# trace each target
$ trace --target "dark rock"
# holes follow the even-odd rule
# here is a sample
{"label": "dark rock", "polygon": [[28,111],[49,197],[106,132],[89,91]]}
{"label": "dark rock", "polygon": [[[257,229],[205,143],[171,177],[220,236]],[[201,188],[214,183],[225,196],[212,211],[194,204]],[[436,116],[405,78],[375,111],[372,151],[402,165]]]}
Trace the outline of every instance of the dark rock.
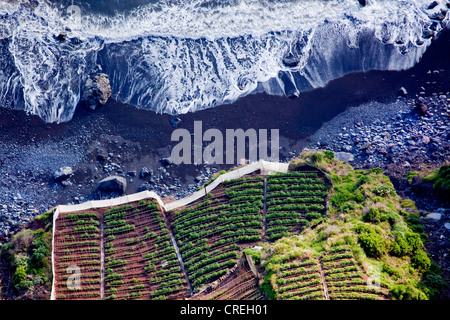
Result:
{"label": "dark rock", "polygon": [[96,158],[99,161],[103,162],[107,160],[108,156],[106,153],[99,153]]}
{"label": "dark rock", "polygon": [[130,171],[129,172],[128,170],[127,175],[131,177],[135,177],[137,174],[138,173],[134,170]]}
{"label": "dark rock", "polygon": [[149,191],[153,189],[151,185],[149,183],[145,183],[143,184],[139,187],[137,191],[140,192],[147,190],[149,190]]}
{"label": "dark rock", "polygon": [[167,166],[172,165],[173,163],[171,159],[167,158],[162,158],[161,161],[162,165]]}
{"label": "dark rock", "polygon": [[421,184],[421,177],[419,176],[414,176],[412,179],[411,185],[413,186],[417,186]]}
{"label": "dark rock", "polygon": [[140,173],[140,177],[141,179],[145,179],[147,177],[152,175],[153,173],[153,171],[152,170],[147,168],[148,167],[145,167],[141,169]]}
{"label": "dark rock", "polygon": [[294,67],[298,66],[298,65],[300,61],[299,57],[298,57],[291,53],[290,53],[283,57],[282,61],[285,66],[290,67]]}
{"label": "dark rock", "polygon": [[286,95],[287,97],[292,99],[295,98],[299,97],[299,95],[298,91],[297,91],[293,89],[294,90],[290,90],[289,93],[288,91]]}
{"label": "dark rock", "polygon": [[98,189],[101,191],[108,192],[115,192],[124,193],[126,190],[127,186],[127,182],[125,178],[120,176],[112,176],[104,179],[100,181],[98,185]]}
{"label": "dark rock", "polygon": [[398,91],[398,95],[403,97],[407,95],[408,92],[407,91],[404,87],[401,87]]}
{"label": "dark rock", "polygon": [[359,0],[357,1],[361,4],[360,5],[364,7],[365,5],[366,7],[366,0]]}
{"label": "dark rock", "polygon": [[106,104],[111,95],[111,87],[108,74],[102,73],[92,73],[88,78],[84,87],[83,95],[83,99],[88,107],[92,110],[95,110],[98,106]]}
{"label": "dark rock", "polygon": [[61,42],[67,41],[66,40],[67,36],[66,33],[62,33],[60,34],[55,38]]}
{"label": "dark rock", "polygon": [[427,10],[431,10],[437,6],[439,4],[435,1],[434,1],[428,6]]}
{"label": "dark rock", "polygon": [[61,181],[61,184],[65,187],[69,187],[73,185],[70,181],[66,180],[62,180],[64,181]]}
{"label": "dark rock", "polygon": [[428,108],[426,104],[422,101],[418,100],[417,102],[416,100],[416,107],[415,109],[418,115],[421,116],[425,116],[427,114],[428,110]]}
{"label": "dark rock", "polygon": [[422,33],[422,37],[426,39],[432,38],[434,36],[435,32],[432,32],[434,31],[428,29],[424,29]]}
{"label": "dark rock", "polygon": [[73,174],[73,170],[72,168],[67,166],[68,167],[63,167],[57,170],[53,173],[53,179],[57,181],[61,181],[66,179],[72,176]]}
{"label": "dark rock", "polygon": [[430,15],[429,16],[430,19],[441,21],[445,19],[446,11],[439,11],[441,12],[437,12]]}
{"label": "dark rock", "polygon": [[176,117],[177,118],[174,118],[169,121],[173,128],[177,128],[177,127],[182,120],[180,118]]}

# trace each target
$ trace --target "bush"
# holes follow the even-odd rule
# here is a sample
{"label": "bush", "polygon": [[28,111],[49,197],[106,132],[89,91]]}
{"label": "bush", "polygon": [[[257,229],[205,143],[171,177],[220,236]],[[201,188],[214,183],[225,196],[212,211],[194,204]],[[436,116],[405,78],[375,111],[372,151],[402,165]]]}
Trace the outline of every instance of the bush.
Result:
{"label": "bush", "polygon": [[410,171],[407,173],[407,178],[406,176],[407,182],[411,183],[413,178],[414,177],[419,175],[419,173],[418,172]]}
{"label": "bush", "polygon": [[398,236],[393,244],[393,247],[391,251],[391,254],[395,256],[400,257],[407,255],[410,253],[411,249],[408,243],[405,238],[406,237],[400,236]]}
{"label": "bush", "polygon": [[423,248],[423,243],[420,237],[421,236],[416,233],[409,232],[405,234],[406,241],[407,241],[410,248],[411,252],[415,252],[415,251]]}
{"label": "bush", "polygon": [[361,246],[369,257],[379,258],[389,251],[388,248],[388,244],[387,240],[380,235],[374,232],[366,232],[359,235],[358,239]]}
{"label": "bush", "polygon": [[325,157],[328,159],[334,159],[334,152],[332,151],[326,150],[323,152]]}
{"label": "bush", "polygon": [[411,259],[412,265],[415,268],[420,270],[421,271],[425,271],[429,269],[431,265],[431,262],[426,252],[422,250],[417,250],[414,254]]}
{"label": "bush", "polygon": [[369,173],[382,174],[383,172],[383,170],[381,168],[377,167],[371,169],[370,168]]}
{"label": "bush", "polygon": [[394,300],[427,300],[427,296],[421,290],[417,289],[410,285],[395,285],[390,291],[391,295]]}
{"label": "bush", "polygon": [[450,190],[450,165],[446,164],[439,169],[436,179],[434,183],[433,188],[443,191],[448,193]]}
{"label": "bush", "polygon": [[421,284],[422,290],[426,293],[429,298],[436,298],[441,290],[449,286],[442,277],[440,268],[434,263],[431,263],[430,269],[423,275],[423,280]]}
{"label": "bush", "polygon": [[381,186],[376,188],[372,191],[378,196],[385,197],[391,195],[391,196],[395,196],[396,194],[395,190],[392,187],[388,186]]}
{"label": "bush", "polygon": [[318,219],[316,218],[321,218],[321,214],[316,212],[310,212],[306,214],[305,217],[307,220]]}
{"label": "bush", "polygon": [[27,276],[27,271],[26,273],[27,265],[25,261],[25,264],[21,264],[18,266],[17,267],[13,277],[13,282],[16,289],[19,290],[22,286],[22,282],[25,281],[25,280]]}
{"label": "bush", "polygon": [[366,222],[372,222],[378,220],[379,223],[379,218],[380,214],[379,210],[375,208],[370,208],[370,209],[362,218],[363,221]]}

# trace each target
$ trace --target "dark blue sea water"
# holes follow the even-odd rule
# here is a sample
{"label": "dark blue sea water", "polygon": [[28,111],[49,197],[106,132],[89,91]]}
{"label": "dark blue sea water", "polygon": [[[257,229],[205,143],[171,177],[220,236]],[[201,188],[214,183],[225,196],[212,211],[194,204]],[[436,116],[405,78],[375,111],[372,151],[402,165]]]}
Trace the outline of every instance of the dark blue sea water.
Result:
{"label": "dark blue sea water", "polygon": [[[197,0],[156,1],[146,0],[102,0],[98,1],[64,0],[31,1],[0,0],[0,107],[20,109],[39,116],[47,122],[65,122],[71,119],[79,102],[87,75],[99,64],[110,77],[114,99],[145,109],[174,114],[190,112],[229,103],[251,93],[264,92],[275,95],[298,95],[307,90],[324,86],[330,81],[353,71],[380,70],[405,70],[415,65],[429,46],[432,34],[440,32],[449,22],[449,1],[438,0],[433,7],[430,0],[368,0],[365,7],[356,0],[226,0],[219,1]],[[67,41],[61,42],[56,38],[61,33],[67,34]]]}

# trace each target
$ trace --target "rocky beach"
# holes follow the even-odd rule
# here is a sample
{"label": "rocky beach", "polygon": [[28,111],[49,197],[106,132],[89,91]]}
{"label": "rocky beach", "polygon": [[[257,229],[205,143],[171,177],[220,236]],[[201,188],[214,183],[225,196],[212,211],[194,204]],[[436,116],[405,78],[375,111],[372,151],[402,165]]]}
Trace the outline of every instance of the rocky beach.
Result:
{"label": "rocky beach", "polygon": [[[171,140],[171,134],[176,127],[185,128],[192,132],[194,120],[203,121],[203,128],[216,128],[222,131],[229,128],[280,129],[280,161],[287,161],[300,153],[304,147],[327,149],[340,152],[356,167],[382,167],[396,185],[404,188],[406,173],[424,165],[438,167],[449,160],[449,122],[450,86],[448,82],[450,62],[445,50],[449,48],[449,33],[445,32],[438,38],[415,68],[404,71],[372,71],[350,74],[329,83],[326,87],[305,92],[298,98],[293,98],[256,94],[245,97],[232,104],[177,116],[146,111],[109,99],[105,105],[93,110],[80,103],[74,118],[67,123],[49,124],[34,116],[29,116],[20,111],[1,109],[0,126],[0,204],[0,241],[5,241],[14,229],[57,204],[77,203],[150,189],[165,197],[181,198],[194,191],[218,171],[231,169],[232,165],[173,165],[167,159],[174,144]],[[119,176],[127,180],[126,186],[104,192],[98,188],[99,182],[110,176]],[[70,173],[55,178],[55,172],[67,167]]]}
{"label": "rocky beach", "polygon": [[[289,162],[305,150],[331,150],[337,159],[350,163],[354,169],[381,168],[394,185],[409,228],[420,233],[429,256],[439,267],[446,282],[450,280],[450,205],[447,191],[438,190],[429,175],[450,162],[450,40],[448,1],[373,2],[359,1],[316,1],[313,6],[297,1],[248,1],[244,7],[239,2],[179,1],[172,6],[163,1],[99,2],[51,0],[49,5],[36,1],[20,0],[0,4],[0,247],[22,228],[33,228],[43,223],[32,219],[59,205],[77,204],[92,200],[107,199],[149,190],[170,201],[189,196],[218,173],[245,164],[239,158],[232,164],[175,164],[170,154],[177,142],[171,140],[175,129],[186,129],[195,142],[194,122],[201,122],[203,130],[216,129],[224,135],[230,129],[279,131],[279,162]],[[441,292],[440,299],[450,299],[449,286]]]}

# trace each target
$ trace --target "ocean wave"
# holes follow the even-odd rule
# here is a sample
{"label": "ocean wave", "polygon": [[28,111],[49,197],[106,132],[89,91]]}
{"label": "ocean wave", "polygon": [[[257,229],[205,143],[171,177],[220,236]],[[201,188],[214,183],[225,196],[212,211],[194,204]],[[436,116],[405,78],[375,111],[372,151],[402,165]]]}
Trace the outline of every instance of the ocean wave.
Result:
{"label": "ocean wave", "polygon": [[[22,109],[49,122],[65,122],[71,119],[79,101],[86,75],[99,63],[110,78],[114,98],[146,109],[174,114],[185,113],[232,102],[245,95],[261,91],[279,95],[299,95],[302,91],[324,86],[330,81],[350,72],[374,69],[383,70],[401,70],[409,68],[419,61],[431,41],[431,35],[443,29],[448,23],[448,2],[441,0],[430,6],[431,0],[369,0],[364,7],[356,0],[287,0],[171,1],[167,0],[143,5],[111,14],[96,13],[83,7],[61,2],[57,5],[41,2],[26,6],[9,2],[0,4],[0,90],[1,106]],[[56,36],[62,32],[67,33],[67,41],[61,43]]]}

